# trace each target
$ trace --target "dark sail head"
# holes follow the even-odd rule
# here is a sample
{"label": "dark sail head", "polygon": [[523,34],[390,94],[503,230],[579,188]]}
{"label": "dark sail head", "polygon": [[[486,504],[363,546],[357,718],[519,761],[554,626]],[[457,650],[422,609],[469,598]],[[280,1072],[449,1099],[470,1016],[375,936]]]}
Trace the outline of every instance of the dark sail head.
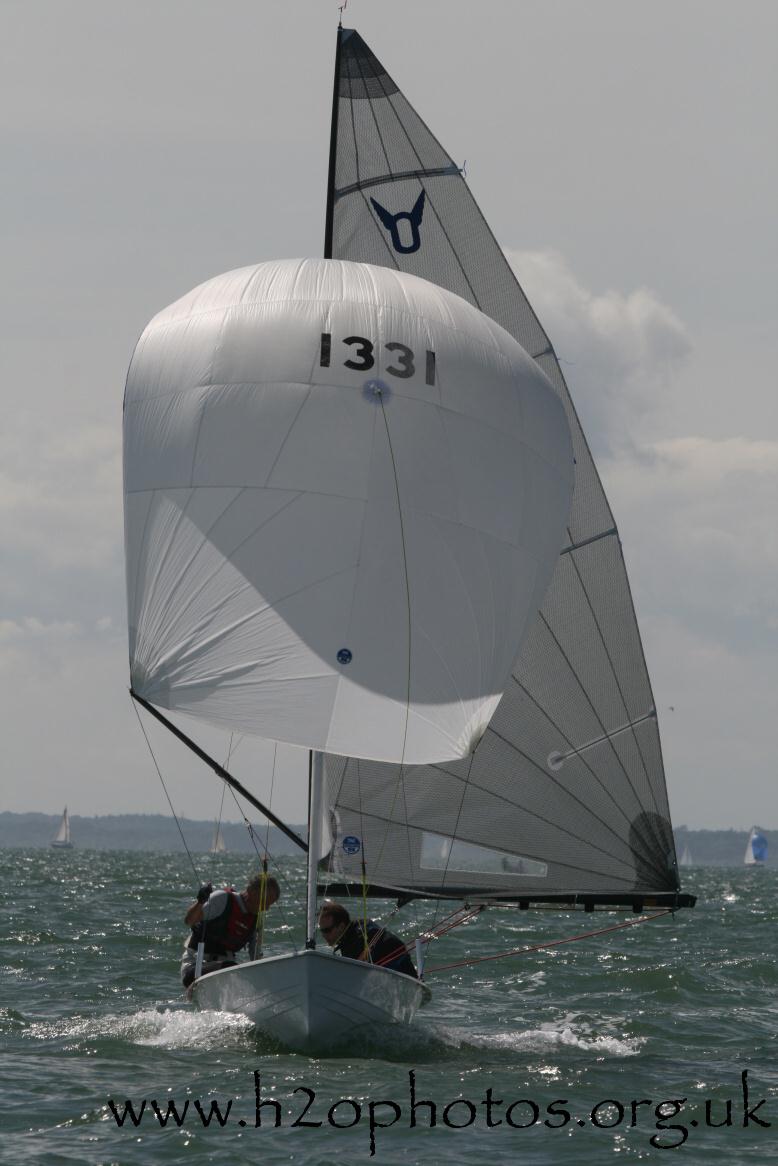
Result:
{"label": "dark sail head", "polygon": [[386,96],[398,92],[397,87],[378,60],[358,33],[350,29],[340,29],[340,65],[339,88],[340,96],[355,101]]}

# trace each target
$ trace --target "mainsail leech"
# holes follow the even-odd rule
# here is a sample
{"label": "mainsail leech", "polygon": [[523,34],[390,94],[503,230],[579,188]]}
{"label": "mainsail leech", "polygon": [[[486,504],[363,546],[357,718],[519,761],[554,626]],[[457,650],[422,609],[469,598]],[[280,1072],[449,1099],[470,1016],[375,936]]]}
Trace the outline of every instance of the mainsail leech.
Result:
{"label": "mainsail leech", "polygon": [[616,526],[553,348],[456,166],[356,31],[341,29],[338,38],[326,228],[327,254],[415,273],[462,296],[506,328],[548,375],[565,407],[573,437],[577,474],[567,538],[540,612],[515,665],[505,694],[472,757],[458,761],[411,767],[329,756],[326,765],[333,836],[331,875],[356,880],[364,863],[370,883],[412,894],[448,894],[549,901],[586,895],[594,902],[625,903],[642,894],[677,905],[691,905],[691,896],[681,896],[654,703]]}

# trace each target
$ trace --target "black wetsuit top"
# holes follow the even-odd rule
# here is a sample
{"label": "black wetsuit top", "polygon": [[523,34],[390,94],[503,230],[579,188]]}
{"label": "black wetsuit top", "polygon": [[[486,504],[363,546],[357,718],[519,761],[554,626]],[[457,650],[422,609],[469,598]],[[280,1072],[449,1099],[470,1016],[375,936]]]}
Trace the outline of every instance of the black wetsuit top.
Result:
{"label": "black wetsuit top", "polygon": [[[367,920],[367,935],[371,961],[417,979],[416,971],[409,955],[404,950],[405,945],[401,939],[372,920]],[[360,959],[365,949],[364,931],[362,922],[352,921],[335,947],[342,955],[354,959]],[[394,958],[386,960],[392,953]]]}

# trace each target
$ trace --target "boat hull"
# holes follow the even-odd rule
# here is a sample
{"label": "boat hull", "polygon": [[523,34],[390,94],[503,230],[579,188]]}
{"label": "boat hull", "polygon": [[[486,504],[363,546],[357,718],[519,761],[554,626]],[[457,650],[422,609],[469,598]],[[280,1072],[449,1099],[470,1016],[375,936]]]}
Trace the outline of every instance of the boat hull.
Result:
{"label": "boat hull", "polygon": [[429,990],[417,980],[386,968],[313,950],[252,961],[211,973],[197,981],[194,987],[193,998],[198,1008],[243,1013],[260,1029],[291,1048],[302,1051],[332,1047],[365,1030],[410,1023],[419,1008],[430,996]]}

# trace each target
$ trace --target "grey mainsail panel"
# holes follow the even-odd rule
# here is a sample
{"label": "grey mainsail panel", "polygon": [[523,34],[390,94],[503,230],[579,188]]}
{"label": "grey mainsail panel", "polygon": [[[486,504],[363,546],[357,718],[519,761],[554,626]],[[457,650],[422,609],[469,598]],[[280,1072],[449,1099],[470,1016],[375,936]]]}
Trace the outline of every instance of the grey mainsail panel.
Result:
{"label": "grey mainsail panel", "polygon": [[534,896],[555,892],[671,892],[678,889],[677,867],[654,704],[619,540],[614,520],[553,349],[458,169],[356,31],[341,30],[330,223],[333,257],[388,266],[414,273],[459,294],[506,328],[545,371],[565,405],[573,437],[576,480],[567,538],[543,604],[491,723],[471,757],[451,764],[401,767],[330,756],[326,767],[333,836],[331,870],[347,880],[365,875],[372,883],[413,890]]}

